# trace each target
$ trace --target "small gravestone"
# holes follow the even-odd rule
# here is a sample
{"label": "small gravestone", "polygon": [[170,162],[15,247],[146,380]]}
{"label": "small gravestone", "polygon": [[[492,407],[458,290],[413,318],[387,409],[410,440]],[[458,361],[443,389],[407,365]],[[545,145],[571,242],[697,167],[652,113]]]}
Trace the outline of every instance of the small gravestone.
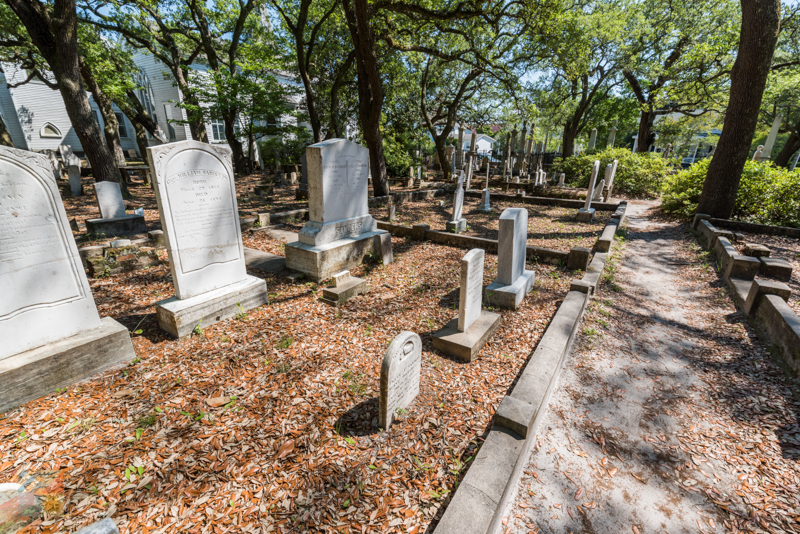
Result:
{"label": "small gravestone", "polygon": [[387,217],[389,221],[393,221],[395,219],[396,211],[396,207],[393,205],[389,205],[387,208]]}
{"label": "small gravestone", "polygon": [[155,306],[160,327],[178,338],[188,335],[198,326],[204,327],[261,305],[267,302],[267,288],[264,280],[247,274],[244,257],[230,149],[195,141],[181,141],[148,148],[148,157],[154,173],[155,189],[162,227],[166,235],[167,249],[176,296],[160,302]]}
{"label": "small gravestone", "polygon": [[435,348],[466,361],[471,361],[475,358],[491,336],[495,333],[500,323],[500,315],[481,309],[485,252],[483,249],[472,249],[461,260],[461,279],[459,299],[459,316],[448,322],[444,327],[433,334],[432,339]]}
{"label": "small gravestone", "polygon": [[135,356],[127,329],[112,319],[99,317],[49,161],[44,155],[0,146],[0,276],[0,385],[0,413],[59,388],[74,383],[108,366],[130,360]]}
{"label": "small gravestone", "polygon": [[466,220],[462,217],[463,212],[464,192],[463,188],[462,188],[464,176],[463,171],[460,170],[457,188],[454,193],[452,219],[451,221],[446,222],[446,230],[449,232],[460,233],[466,229]]}
{"label": "small gravestone", "polygon": [[603,190],[603,199],[606,203],[610,200],[613,189],[614,180],[618,164],[618,160],[616,158],[613,162],[611,171],[609,177],[607,175],[606,184]]}
{"label": "small gravestone", "polygon": [[565,173],[561,173],[559,177],[559,180],[558,187],[565,187]]}
{"label": "small gravestone", "polygon": [[481,201],[477,209],[479,212],[483,212],[487,213],[492,211],[490,200],[490,189],[486,188],[482,190]]}
{"label": "small gravestone", "polygon": [[[605,187],[606,182],[605,178],[600,180],[600,182],[595,188],[592,194],[592,201],[602,201],[603,188]],[[609,164],[606,170],[606,175],[611,171],[611,165]]]}
{"label": "small gravestone", "polygon": [[379,425],[387,431],[398,415],[398,411],[406,409],[418,395],[420,389],[421,357],[422,343],[420,337],[413,332],[403,331],[392,342],[388,348],[381,367],[379,410]]}
{"label": "small gravestone", "polygon": [[333,288],[323,288],[321,300],[325,303],[331,305],[336,306],[345,302],[355,296],[366,292],[368,288],[366,280],[351,275],[350,271],[343,271],[333,275]]}
{"label": "small gravestone", "polygon": [[590,222],[593,220],[595,209],[591,207],[592,197],[594,190],[594,186],[599,172],[600,164],[600,160],[595,160],[592,170],[585,204],[583,208],[579,209],[577,216],[577,220],[580,222]]}
{"label": "small gravestone", "polygon": [[126,214],[124,203],[119,183],[113,182],[98,182],[94,184],[98,207],[101,215],[100,219],[86,219],[87,232],[91,234],[109,236],[138,234],[147,232],[144,215]]}
{"label": "small gravestone", "polygon": [[760,161],[764,147],[763,145],[759,145],[752,159],[752,161]]}
{"label": "small gravestone", "polygon": [[593,150],[595,149],[597,134],[597,130],[598,129],[594,128],[591,130],[589,143],[588,148],[588,150]]}
{"label": "small gravestone", "polygon": [[307,158],[304,150],[301,160],[301,176],[299,185],[295,192],[296,200],[303,200],[308,199],[308,169]]}
{"label": "small gravestone", "polygon": [[81,180],[81,170],[80,159],[73,155],[70,155],[70,162],[68,166],[68,177],[71,195],[74,196],[81,196],[84,194]]}
{"label": "small gravestone", "polygon": [[486,287],[485,294],[487,301],[495,306],[510,309],[516,309],[533,286],[535,273],[525,269],[526,261],[528,216],[527,208],[507,208],[501,215],[499,222],[498,257],[498,277]]}

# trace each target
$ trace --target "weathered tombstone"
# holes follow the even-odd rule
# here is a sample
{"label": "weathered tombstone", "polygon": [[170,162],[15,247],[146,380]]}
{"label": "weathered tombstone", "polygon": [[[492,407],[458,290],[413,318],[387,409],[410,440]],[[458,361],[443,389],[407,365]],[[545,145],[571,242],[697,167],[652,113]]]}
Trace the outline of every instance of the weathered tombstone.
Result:
{"label": "weathered tombstone", "polygon": [[96,182],[94,187],[101,218],[89,219],[85,221],[88,233],[98,235],[114,236],[146,233],[146,225],[144,216],[126,213],[121,191],[119,184],[115,182]]}
{"label": "weathered tombstone", "polygon": [[296,185],[297,183],[297,174],[296,172],[293,172],[289,173],[289,183],[292,185]]}
{"label": "weathered tombstone", "polygon": [[244,257],[230,148],[188,140],[148,148],[148,158],[154,173],[155,189],[162,227],[165,233],[175,296],[159,302],[155,308],[160,327],[176,337],[187,336],[197,327],[202,328],[268,302],[265,280],[247,275]]}
{"label": "weathered tombstone", "polygon": [[[70,190],[72,196],[81,196],[84,194],[81,180],[81,163],[79,158],[73,154],[69,155],[68,175]],[[123,210],[124,212],[124,205]]]}
{"label": "weathered tombstone", "polygon": [[420,385],[422,343],[420,337],[413,332],[405,331],[396,336],[388,348],[381,367],[379,409],[379,423],[381,428],[388,430],[398,414],[399,410],[407,408],[413,401],[419,393]]}
{"label": "weathered tombstone", "polygon": [[593,167],[588,189],[587,190],[586,202],[583,208],[579,209],[577,216],[577,220],[580,222],[591,222],[595,213],[595,209],[591,207],[592,197],[597,176],[599,172],[600,162],[599,160],[595,160]]}
{"label": "weathered tombstone", "polygon": [[768,161],[771,159],[771,155],[773,148],[775,142],[782,122],[782,114],[778,113],[774,121],[764,146],[760,161]]}
{"label": "weathered tombstone", "polygon": [[558,187],[565,187],[565,173],[561,173],[559,177],[559,180]]}
{"label": "weathered tombstone", "polygon": [[[600,183],[597,185],[592,193],[592,201],[602,201],[603,188],[605,187],[606,180],[605,179],[601,179]],[[607,166],[606,172],[607,176],[609,173],[611,168],[611,164]]]}
{"label": "weathered tombstone", "polygon": [[22,403],[51,393],[57,388],[71,384],[112,365],[131,360],[135,357],[128,330],[112,319],[99,317],[49,161],[44,155],[0,146],[0,236],[0,340],[0,383],[2,387],[0,398],[0,413]]}
{"label": "weathered tombstone", "polygon": [[606,203],[610,200],[613,189],[613,186],[618,163],[618,159],[614,159],[612,169],[609,177],[606,183],[607,184],[603,192],[603,199]]}
{"label": "weathered tombstone", "polygon": [[309,199],[309,219],[299,234],[299,241],[285,245],[287,268],[304,273],[315,281],[326,279],[333,274],[359,265],[364,256],[371,253],[382,254],[381,235],[389,233],[377,229],[375,221],[368,211],[368,179],[369,153],[368,149],[356,143],[343,139],[330,139],[308,146],[307,151]]}
{"label": "weathered tombstone", "polygon": [[487,300],[492,305],[509,309],[516,309],[533,286],[535,273],[525,269],[526,262],[528,211],[524,208],[508,208],[501,214],[499,222],[498,257],[497,278],[487,286],[484,293]]}
{"label": "weathered tombstone", "polygon": [[752,159],[752,161],[760,161],[764,147],[764,145],[759,145]]}
{"label": "weathered tombstone", "polygon": [[618,130],[616,127],[618,122],[617,120],[613,120],[612,122],[612,126],[609,130],[608,140],[607,145],[609,147],[613,147],[615,142],[616,134]]}
{"label": "weathered tombstone", "polygon": [[461,260],[461,278],[459,302],[459,314],[444,327],[433,334],[432,338],[433,346],[446,353],[467,361],[472,361],[478,354],[488,340],[498,328],[500,323],[500,315],[495,313],[482,310],[481,305],[485,253],[484,249],[472,249]]}
{"label": "weathered tombstone", "polygon": [[588,150],[594,150],[596,143],[597,133],[597,129],[593,128],[591,131],[589,143]]}
{"label": "weathered tombstone", "polygon": [[485,212],[487,213],[492,211],[490,203],[490,189],[486,188],[482,190],[481,201],[477,210],[480,212]]}
{"label": "weathered tombstone", "polygon": [[46,150],[44,153],[46,154],[49,160],[52,167],[54,176],[57,181],[63,177],[62,170],[63,166],[61,161],[57,155],[55,150]]}
{"label": "weathered tombstone", "polygon": [[308,171],[307,156],[304,150],[301,160],[301,175],[300,182],[298,187],[295,191],[296,200],[301,200],[308,199]]}
{"label": "weathered tombstone", "polygon": [[395,218],[396,210],[396,208],[394,204],[390,204],[387,208],[387,219],[392,222]]}
{"label": "weathered tombstone", "polygon": [[465,186],[465,190],[469,190],[471,187],[471,181],[473,173],[472,157],[471,154],[468,158],[469,164],[467,167],[466,176]]}
{"label": "weathered tombstone", "polygon": [[330,305],[337,306],[345,302],[355,296],[366,292],[368,288],[366,280],[358,277],[353,277],[349,271],[343,271],[332,276],[334,284],[333,288],[323,288],[321,300],[325,303]]}
{"label": "weathered tombstone", "polygon": [[460,171],[457,188],[454,193],[453,202],[453,208],[452,219],[446,222],[446,230],[449,232],[460,233],[466,229],[466,220],[462,217],[463,211],[464,191],[462,187],[464,176],[463,171]]}

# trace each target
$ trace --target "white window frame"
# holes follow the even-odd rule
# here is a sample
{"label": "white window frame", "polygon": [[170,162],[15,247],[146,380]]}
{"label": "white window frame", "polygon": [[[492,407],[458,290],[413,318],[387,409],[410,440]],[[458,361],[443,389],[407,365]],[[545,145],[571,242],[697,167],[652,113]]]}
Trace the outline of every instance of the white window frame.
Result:
{"label": "white window frame", "polygon": [[211,130],[212,137],[212,141],[215,142],[223,143],[227,141],[225,134],[225,127],[224,120],[220,119],[209,119],[209,126]]}
{"label": "white window frame", "polygon": [[124,114],[116,112],[114,113],[118,123],[118,133],[121,138],[128,138],[127,128],[124,119]]}
{"label": "white window frame", "polygon": [[[50,122],[45,122],[42,126],[40,130],[40,137],[45,138],[62,138],[61,130],[55,125]],[[47,133],[46,130],[47,127],[50,127],[54,129],[56,133]]]}

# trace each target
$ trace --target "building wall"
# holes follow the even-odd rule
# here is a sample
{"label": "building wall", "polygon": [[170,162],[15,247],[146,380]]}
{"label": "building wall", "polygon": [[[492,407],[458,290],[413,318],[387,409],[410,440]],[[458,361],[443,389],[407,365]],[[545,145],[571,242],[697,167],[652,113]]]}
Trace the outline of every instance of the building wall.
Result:
{"label": "building wall", "polygon": [[[174,79],[166,66],[150,54],[138,52],[133,55],[133,62],[145,73],[150,83],[153,95],[153,105],[155,109],[155,120],[168,136],[170,134],[168,118],[176,119],[180,118],[184,120],[186,116],[184,111],[175,105],[183,100],[180,91],[174,83]],[[188,125],[172,124],[175,134],[175,141],[191,139],[191,133]]]}

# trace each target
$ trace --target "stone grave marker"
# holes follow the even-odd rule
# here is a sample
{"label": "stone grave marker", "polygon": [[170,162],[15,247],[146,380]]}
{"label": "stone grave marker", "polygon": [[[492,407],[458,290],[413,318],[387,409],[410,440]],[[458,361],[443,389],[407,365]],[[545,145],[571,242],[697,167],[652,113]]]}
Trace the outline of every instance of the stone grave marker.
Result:
{"label": "stone grave marker", "polygon": [[162,226],[166,236],[167,248],[176,296],[160,302],[157,307],[158,322],[163,329],[177,337],[187,335],[198,325],[205,326],[267,302],[266,283],[261,279],[247,275],[244,257],[230,149],[195,141],[181,141],[148,148],[148,157],[154,173],[155,188]]}
{"label": "stone grave marker", "polygon": [[460,271],[461,277],[459,300],[459,314],[444,327],[433,334],[432,339],[434,347],[447,353],[467,361],[472,361],[497,329],[500,323],[500,315],[481,309],[485,252],[483,249],[472,249],[462,258]]}
{"label": "stone grave marker", "polygon": [[526,208],[509,208],[504,210],[499,220],[498,259],[498,273],[496,279],[486,287],[485,294],[487,301],[495,306],[510,309],[516,309],[533,287],[535,273],[525,269],[527,245],[528,213]]}
{"label": "stone grave marker", "polygon": [[463,213],[464,191],[462,187],[464,178],[464,173],[460,170],[457,187],[454,193],[453,200],[453,209],[451,221],[446,222],[446,230],[449,232],[460,233],[466,229],[466,221],[463,217]]}
{"label": "stone grave marker", "polygon": [[490,191],[487,187],[481,191],[481,200],[478,208],[476,209],[480,212],[491,212],[492,210],[490,202]]}
{"label": "stone grave marker", "polygon": [[0,146],[0,287],[0,379],[3,393],[0,397],[0,412],[51,392],[56,388],[73,383],[111,365],[135,357],[127,329],[112,319],[99,317],[49,161],[44,155]]}
{"label": "stone grave marker", "polygon": [[343,271],[332,276],[334,285],[332,288],[323,288],[321,300],[327,304],[336,306],[345,302],[355,296],[364,293],[369,289],[365,279],[352,276],[350,271]]}
{"label": "stone grave marker", "polygon": [[609,130],[607,145],[607,147],[613,147],[615,142],[616,134],[618,130],[616,126],[618,123],[617,119],[612,121],[612,126]]}
{"label": "stone grave marker", "polygon": [[558,187],[565,187],[565,173],[561,173],[559,177],[559,180]]}
{"label": "stone grave marker", "polygon": [[102,218],[107,219],[122,217],[126,215],[124,202],[119,184],[114,182],[97,182],[94,185],[98,207]]}
{"label": "stone grave marker", "polygon": [[379,424],[384,430],[388,430],[398,414],[398,410],[408,408],[419,393],[420,385],[422,343],[420,337],[413,332],[405,331],[395,337],[387,350],[381,367],[379,409]]}
{"label": "stone grave marker", "polygon": [[[68,173],[68,177],[71,195],[74,196],[81,196],[84,194],[81,180],[81,163],[79,158],[74,155],[70,155],[69,158]],[[123,212],[124,210],[124,204],[123,206]]]}
{"label": "stone grave marker", "polygon": [[588,150],[594,150],[596,143],[597,133],[597,129],[593,128],[591,131],[589,143]]}
{"label": "stone grave marker", "polygon": [[610,200],[613,189],[613,186],[616,172],[618,163],[617,158],[613,162],[611,173],[606,182],[606,185],[603,191],[603,199],[606,203]]}
{"label": "stone grave marker", "polygon": [[[111,236],[139,234],[146,232],[146,225],[144,215],[127,214],[119,184],[115,182],[96,182],[94,186],[98,206],[101,216],[100,218],[86,220],[87,232],[91,234]],[[71,188],[74,178],[70,176]]]}
{"label": "stone grave marker", "polygon": [[580,222],[591,222],[595,213],[595,209],[591,207],[592,198],[594,190],[594,186],[599,172],[600,164],[600,160],[595,160],[593,167],[587,192],[586,201],[584,207],[578,210],[577,220]]}

